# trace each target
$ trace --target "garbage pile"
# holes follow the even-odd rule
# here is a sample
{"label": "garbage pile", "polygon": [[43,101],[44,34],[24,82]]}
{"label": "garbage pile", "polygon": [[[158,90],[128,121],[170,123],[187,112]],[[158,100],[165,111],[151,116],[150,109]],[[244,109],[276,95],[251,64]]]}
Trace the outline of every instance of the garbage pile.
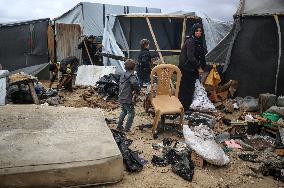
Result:
{"label": "garbage pile", "polygon": [[119,93],[119,85],[120,75],[118,74],[108,74],[110,75],[106,75],[101,78],[100,79],[97,83],[97,88],[98,94],[99,94],[104,97],[117,97]]}
{"label": "garbage pile", "polygon": [[191,152],[184,143],[167,138],[163,139],[162,143],[152,145],[154,149],[162,149],[162,156],[160,157],[154,154],[151,161],[154,166],[166,167],[165,166],[171,165],[171,168],[172,172],[183,178],[183,179],[191,182],[193,178],[194,172],[194,164],[191,159],[190,156],[191,156]]}

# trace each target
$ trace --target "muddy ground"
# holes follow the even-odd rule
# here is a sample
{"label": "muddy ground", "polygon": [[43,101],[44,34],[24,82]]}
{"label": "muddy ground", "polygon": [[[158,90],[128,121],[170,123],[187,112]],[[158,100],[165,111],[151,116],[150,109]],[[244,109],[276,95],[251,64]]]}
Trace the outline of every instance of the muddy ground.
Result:
{"label": "muddy ground", "polygon": [[[145,113],[144,111],[142,102],[139,102],[135,108],[136,114],[132,129],[132,134],[128,134],[128,138],[133,140],[131,147],[133,150],[137,150],[141,152],[140,156],[148,161],[142,172],[136,173],[130,173],[125,170],[123,180],[120,182],[112,185],[98,186],[101,187],[213,187],[243,187],[268,188],[284,187],[283,183],[275,180],[271,177],[265,177],[260,174],[253,172],[250,167],[256,168],[258,164],[257,163],[245,162],[238,158],[238,154],[241,150],[234,150],[228,153],[231,161],[228,166],[220,167],[207,164],[203,168],[195,167],[195,174],[192,182],[186,181],[171,171],[171,166],[163,167],[156,167],[151,164],[152,155],[161,155],[163,152],[152,149],[152,144],[161,142],[163,138],[174,138],[184,142],[184,138],[180,138],[174,133],[168,132],[160,134],[157,140],[153,140],[151,129],[145,129],[142,131],[137,127],[142,124],[148,124],[152,122],[152,117]],[[82,88],[77,88],[73,92],[61,91],[60,94],[64,99],[63,106],[82,107],[98,107],[97,103],[102,103],[102,99],[95,94],[92,94],[92,101],[84,99],[84,95],[86,95],[86,89]],[[120,112],[119,107],[115,108],[117,104],[116,102],[103,102],[103,105],[99,104],[99,106],[102,110],[106,118],[114,120],[117,120]],[[233,114],[228,117],[237,117],[239,114]],[[110,124],[109,128],[115,128],[115,124]],[[112,109],[107,108],[109,104]]]}

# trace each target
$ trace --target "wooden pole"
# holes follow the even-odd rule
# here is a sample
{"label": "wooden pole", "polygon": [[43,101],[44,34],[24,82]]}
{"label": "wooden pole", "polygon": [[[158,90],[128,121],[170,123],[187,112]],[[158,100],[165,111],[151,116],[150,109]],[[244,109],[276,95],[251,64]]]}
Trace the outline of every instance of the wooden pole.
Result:
{"label": "wooden pole", "polygon": [[[93,66],[94,64],[91,57],[87,46],[85,40],[83,40],[84,45],[86,49],[87,53],[91,63],[92,63]],[[83,49],[82,48],[82,50],[83,50]]]}
{"label": "wooden pole", "polygon": [[185,17],[183,21],[183,25],[182,36],[181,43],[181,47],[182,49],[185,40],[186,28],[187,17]]}
{"label": "wooden pole", "polygon": [[146,17],[146,20],[151,33],[153,39],[157,50],[160,58],[163,64],[165,63],[161,52],[157,41],[156,38],[155,34],[153,30],[152,26],[148,17]]}
{"label": "wooden pole", "polygon": [[33,102],[38,105],[39,104],[39,100],[36,94],[36,93],[33,81],[29,81],[28,84],[31,94],[32,98],[33,98]]}

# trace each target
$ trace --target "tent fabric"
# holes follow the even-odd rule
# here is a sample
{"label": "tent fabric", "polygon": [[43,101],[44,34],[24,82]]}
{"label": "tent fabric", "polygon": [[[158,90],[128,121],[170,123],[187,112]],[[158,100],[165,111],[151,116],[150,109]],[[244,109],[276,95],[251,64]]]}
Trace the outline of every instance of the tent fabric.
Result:
{"label": "tent fabric", "polygon": [[[109,23],[109,19],[107,19],[104,31],[103,39],[102,43],[103,47],[103,52],[105,53],[114,54],[120,56],[124,56],[123,52],[121,50],[117,44],[115,39],[111,28]],[[112,58],[103,57],[103,62],[105,66],[115,66],[116,68],[117,73],[122,73],[125,71],[124,66],[124,62],[122,61],[111,59]]]}
{"label": "tent fabric", "polygon": [[[277,12],[279,15],[279,29],[273,16],[276,12],[274,6],[276,5],[284,7],[282,1],[274,0],[265,1],[266,0],[261,0],[257,2],[249,0],[245,0],[240,2],[240,7],[236,15],[233,27],[229,34],[209,53],[205,56],[208,62],[220,64],[224,65],[223,69],[225,80],[234,79],[239,81],[239,86],[236,94],[241,97],[248,96],[252,96],[256,97],[261,93],[273,93],[279,95],[284,95],[284,47],[280,48],[279,44],[283,46],[284,38],[284,15],[283,17],[284,10],[280,10],[283,12]],[[278,30],[280,29],[281,40],[280,42]],[[279,57],[280,57],[279,69],[278,67]],[[250,12],[247,10],[255,10]],[[277,69],[279,72],[277,75]]]}
{"label": "tent fabric", "polygon": [[277,14],[282,13],[284,12],[284,1],[282,0],[244,0],[241,5],[240,8],[240,9],[237,14],[245,16],[252,15],[273,15]]}
{"label": "tent fabric", "polygon": [[213,19],[206,15],[206,14],[199,11],[195,12],[177,11],[169,14],[173,14],[190,15],[199,17],[202,19],[202,23],[204,28],[206,43],[207,48],[208,52],[212,50],[230,31],[232,27],[232,23],[228,22],[221,21],[219,20]]}
{"label": "tent fabric", "polygon": [[[81,26],[84,35],[89,35],[102,36],[104,31],[104,25],[106,20],[106,16],[110,14],[120,14],[133,13],[144,12],[142,13],[151,12],[160,13],[161,9],[142,7],[126,6],[116,5],[112,5],[96,3],[85,2],[81,2],[72,9],[67,12],[59,17],[54,19],[55,23],[75,24],[79,24]],[[113,25],[114,20],[109,20],[109,24]]]}
{"label": "tent fabric", "polygon": [[[136,51],[132,51],[125,55],[131,58],[135,59],[138,55],[140,48],[140,39],[147,38],[150,42],[150,50],[156,49],[155,44],[150,31],[145,17],[129,17],[122,15],[118,15],[116,19],[113,29],[115,39],[119,45],[123,50],[131,49],[132,50],[138,50]],[[179,14],[180,18],[172,17],[151,17],[149,18],[158,43],[161,50],[180,50],[180,46],[182,39],[183,17]],[[191,18],[187,18],[187,28],[191,28],[195,23],[201,23],[201,19]],[[172,55],[172,52],[162,52],[163,55]],[[154,57],[159,55],[155,52],[151,52]],[[154,15],[152,14],[142,14],[145,15]],[[155,16],[159,16],[156,13]],[[166,14],[159,14],[162,15]]]}
{"label": "tent fabric", "polygon": [[20,69],[42,64],[49,62],[48,54],[47,35],[47,30],[49,23],[49,18],[45,19],[35,20],[30,21],[2,24],[0,27],[0,63],[3,69],[9,70],[11,72]]}

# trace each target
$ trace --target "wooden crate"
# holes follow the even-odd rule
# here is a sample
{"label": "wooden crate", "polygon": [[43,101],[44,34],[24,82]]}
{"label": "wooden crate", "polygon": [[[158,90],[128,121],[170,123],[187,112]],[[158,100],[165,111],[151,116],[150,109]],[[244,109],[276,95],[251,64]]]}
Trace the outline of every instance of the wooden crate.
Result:
{"label": "wooden crate", "polygon": [[205,166],[205,162],[203,158],[199,156],[196,152],[192,151],[191,156],[191,160],[193,161],[194,165],[199,167],[202,168]]}

